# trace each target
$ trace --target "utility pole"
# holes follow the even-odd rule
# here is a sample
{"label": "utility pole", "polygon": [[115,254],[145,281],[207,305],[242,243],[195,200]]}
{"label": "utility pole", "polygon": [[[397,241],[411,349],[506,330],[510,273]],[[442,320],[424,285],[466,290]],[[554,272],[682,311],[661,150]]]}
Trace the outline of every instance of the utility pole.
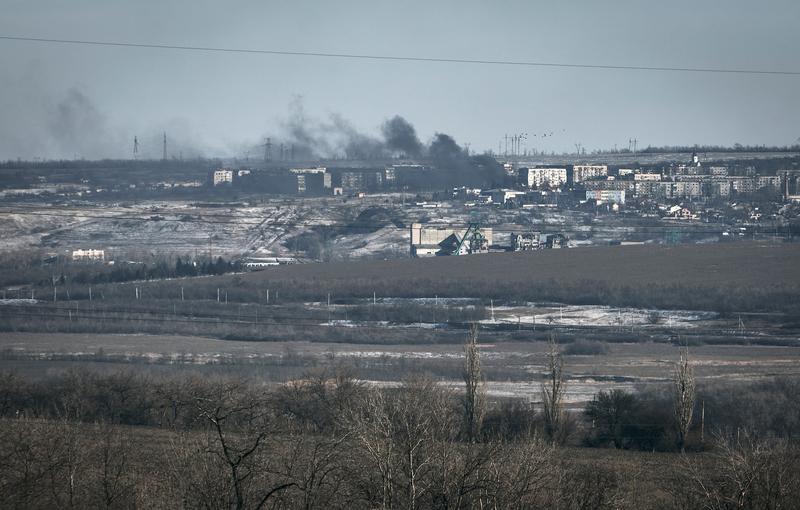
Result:
{"label": "utility pole", "polygon": [[704,400],[702,400],[701,405],[701,428],[700,432],[701,436],[701,443],[704,443],[704,431],[705,411]]}

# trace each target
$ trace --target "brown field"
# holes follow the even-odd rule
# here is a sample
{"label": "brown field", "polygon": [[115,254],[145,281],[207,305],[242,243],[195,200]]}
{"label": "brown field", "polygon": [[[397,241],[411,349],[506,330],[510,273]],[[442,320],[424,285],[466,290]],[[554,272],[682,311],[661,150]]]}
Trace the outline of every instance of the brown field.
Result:
{"label": "brown field", "polygon": [[355,279],[366,280],[422,281],[445,286],[448,281],[474,278],[478,281],[515,282],[534,282],[538,279],[557,278],[566,283],[592,281],[631,285],[664,284],[682,284],[711,286],[732,284],[758,288],[788,285],[796,289],[800,287],[800,245],[738,242],[727,244],[609,246],[573,249],[491,254],[460,257],[441,257],[379,261],[365,261],[327,264],[307,264],[278,267],[249,275],[247,279],[255,285],[284,280],[313,280],[321,283]]}
{"label": "brown field", "polygon": [[[395,345],[295,342],[263,342],[231,341],[200,337],[160,335],[8,333],[0,336],[0,369],[12,369],[37,377],[56,374],[68,368],[81,367],[102,370],[132,369],[156,375],[187,371],[207,375],[239,375],[266,382],[277,382],[302,375],[316,366],[349,366],[355,376],[382,385],[398,383],[411,373],[425,373],[435,376],[445,384],[460,387],[460,374],[463,361],[462,345]],[[634,390],[668,383],[680,348],[669,343],[635,343],[602,344],[605,352],[592,355],[565,355],[565,369],[568,380],[568,401],[574,404],[589,401],[597,391],[616,388]],[[690,349],[699,383],[744,382],[774,377],[800,375],[800,346],[784,347],[749,345],[701,345]],[[489,395],[497,398],[516,397],[538,402],[547,346],[543,341],[480,343],[480,350],[487,379]]]}
{"label": "brown field", "polygon": [[[775,311],[798,313],[800,307],[800,244],[737,242],[700,245],[653,245],[597,247],[467,256],[284,266],[248,274],[205,278],[183,283],[196,298],[213,299],[217,288],[229,289],[231,301],[263,301],[267,288],[272,290],[271,297],[285,301],[324,300],[328,292],[338,299],[372,298],[373,293],[379,297],[470,297],[486,299],[541,301],[671,309],[711,310],[722,312]],[[158,298],[176,295],[176,282],[152,282],[146,291]],[[110,295],[122,291],[108,289]]]}

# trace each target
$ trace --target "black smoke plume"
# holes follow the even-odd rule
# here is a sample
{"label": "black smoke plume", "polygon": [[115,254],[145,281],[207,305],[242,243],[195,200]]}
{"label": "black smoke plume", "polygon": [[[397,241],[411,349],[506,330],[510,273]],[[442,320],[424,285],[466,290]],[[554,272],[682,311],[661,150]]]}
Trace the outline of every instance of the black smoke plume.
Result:
{"label": "black smoke plume", "polygon": [[387,148],[391,151],[402,153],[409,157],[419,157],[423,151],[423,147],[417,136],[415,128],[407,121],[402,117],[397,115],[383,123],[382,131]]}

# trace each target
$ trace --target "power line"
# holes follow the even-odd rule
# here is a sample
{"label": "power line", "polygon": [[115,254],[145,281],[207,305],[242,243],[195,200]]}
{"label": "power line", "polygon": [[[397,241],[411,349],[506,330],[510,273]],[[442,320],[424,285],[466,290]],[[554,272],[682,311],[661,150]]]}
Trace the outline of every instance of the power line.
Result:
{"label": "power line", "polygon": [[0,35],[0,39],[18,41],[60,44],[138,48],[202,52],[253,54],[328,58],[438,63],[532,67],[566,68],[608,70],[648,71],[735,74],[793,76],[800,76],[800,71],[784,70],[767,70],[720,68],[622,65],[588,64],[492,59],[447,58],[373,54],[318,52],[219,47],[118,42],[110,41],[44,38]]}

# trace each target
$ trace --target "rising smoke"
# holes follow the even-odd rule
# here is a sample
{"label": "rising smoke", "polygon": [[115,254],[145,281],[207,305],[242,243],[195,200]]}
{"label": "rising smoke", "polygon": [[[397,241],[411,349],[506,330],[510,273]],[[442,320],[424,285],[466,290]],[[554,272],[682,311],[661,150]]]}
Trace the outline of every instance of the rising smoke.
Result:
{"label": "rising smoke", "polygon": [[393,157],[419,158],[426,154],[426,148],[420,141],[412,124],[397,114],[383,123],[378,137],[360,131],[349,121],[339,114],[330,114],[326,120],[318,120],[306,114],[301,96],[296,96],[289,105],[287,118],[280,123],[282,129],[278,134],[268,135],[276,151],[275,156],[279,159],[303,160],[323,158],[330,159],[383,159]]}
{"label": "rising smoke", "polygon": [[[264,151],[264,146],[246,143],[224,149],[203,149],[203,144],[195,143],[203,137],[188,120],[172,119],[143,127],[140,121],[137,128],[129,126],[122,128],[103,111],[84,88],[75,86],[59,93],[40,89],[24,88],[23,83],[38,83],[31,76],[17,81],[0,78],[0,84],[8,93],[0,98],[0,106],[5,113],[0,118],[0,158],[93,159],[133,157],[133,138],[138,138],[138,157],[142,159],[161,159],[163,152],[163,132],[167,133],[169,158],[222,157],[235,154],[257,154]],[[396,115],[386,119],[379,127],[376,134],[364,133],[340,114],[330,114],[323,121],[306,114],[301,95],[289,103],[287,117],[277,123],[278,131],[270,135],[273,160],[311,161],[317,159],[379,160],[392,158],[433,159],[440,168],[462,168],[467,158],[460,147],[449,135],[437,134],[428,145],[421,142],[413,125],[401,116]]]}
{"label": "rising smoke", "polygon": [[286,161],[311,161],[321,159],[376,160],[400,157],[432,163],[439,171],[429,176],[431,186],[444,187],[460,184],[479,186],[501,186],[507,184],[507,177],[502,167],[494,158],[486,156],[470,156],[456,141],[452,136],[438,132],[427,145],[420,141],[413,125],[398,114],[384,121],[380,128],[380,136],[374,136],[362,132],[339,114],[331,114],[323,122],[305,114],[301,97],[296,97],[289,106],[289,116],[282,124],[282,133],[270,136],[275,159]]}
{"label": "rising smoke", "polygon": [[422,155],[423,151],[423,147],[417,136],[415,128],[401,116],[397,115],[383,123],[382,132],[384,137],[386,146],[390,151],[399,152],[403,153],[410,157],[418,157]]}
{"label": "rising smoke", "polygon": [[134,130],[129,126],[124,128],[117,122],[113,122],[91,97],[83,87],[75,86],[56,92],[37,86],[39,75],[34,74],[16,79],[0,79],[0,113],[0,159],[123,159],[133,157],[133,140],[136,135],[139,142],[139,157],[143,159],[160,159],[163,154],[163,132],[168,134],[168,158],[193,158],[216,152],[202,149],[195,141],[199,139],[188,121],[175,118]]}

